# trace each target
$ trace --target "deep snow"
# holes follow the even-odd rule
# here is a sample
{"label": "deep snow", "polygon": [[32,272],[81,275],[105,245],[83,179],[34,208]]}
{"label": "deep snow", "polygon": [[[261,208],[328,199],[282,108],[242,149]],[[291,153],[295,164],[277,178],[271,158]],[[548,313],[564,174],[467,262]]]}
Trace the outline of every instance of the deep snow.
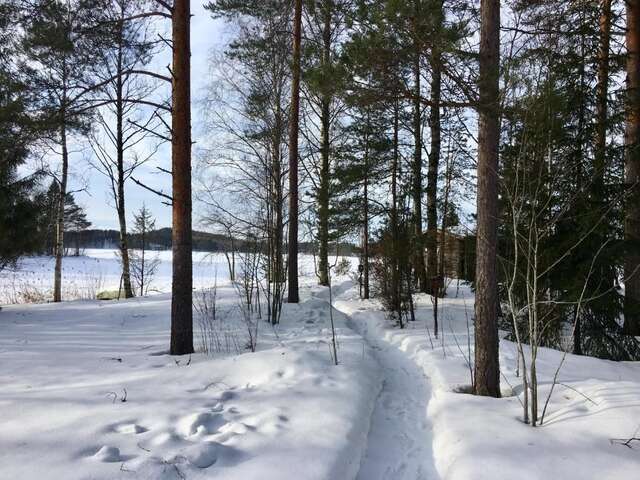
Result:
{"label": "deep snow", "polygon": [[[557,386],[551,399],[544,426],[535,428],[522,423],[521,381],[515,374],[515,344],[502,339],[500,346],[503,399],[484,398],[456,392],[469,384],[466,317],[472,317],[473,297],[468,287],[462,286],[456,298],[455,286],[449,289],[449,296],[441,302],[440,319],[442,331],[439,339],[433,338],[431,297],[418,295],[417,321],[403,330],[389,326],[376,301],[359,301],[354,290],[336,302],[336,308],[350,315],[358,330],[374,344],[383,344],[383,352],[392,347],[422,370],[428,379],[426,385],[429,396],[425,401],[427,431],[431,428],[434,434],[421,437],[427,442],[431,439],[437,475],[423,477],[447,480],[491,480],[516,478],[522,480],[634,480],[640,478],[640,441],[629,448],[613,440],[637,436],[640,431],[640,362],[614,362],[568,355],[558,379],[565,386]],[[541,404],[545,398],[563,353],[549,349],[540,349],[538,361]],[[430,458],[426,455],[418,459],[408,459],[407,463],[413,470],[430,467]],[[415,410],[412,405],[415,391],[411,389],[403,406],[404,414]],[[424,478],[419,476],[391,476],[380,478]],[[390,365],[403,364],[403,361],[391,359]],[[389,445],[395,445],[395,438],[388,438]],[[471,358],[473,358],[473,340],[471,336]],[[422,421],[422,417],[415,417],[415,423]],[[414,382],[418,389],[423,388],[419,382]]]}
{"label": "deep snow", "polygon": [[[402,330],[389,324],[376,300],[359,301],[356,289],[346,277],[334,279],[334,313],[338,328],[340,366],[331,365],[328,289],[315,286],[312,258],[302,260],[302,304],[286,305],[281,325],[274,330],[262,322],[257,352],[209,356],[200,353],[178,359],[167,355],[170,299],[167,293],[124,301],[77,301],[58,304],[4,306],[0,316],[0,479],[179,479],[183,478],[375,480],[590,479],[636,480],[640,471],[640,443],[629,448],[611,439],[627,439],[640,431],[640,365],[568,355],[549,407],[545,425],[536,429],[521,423],[521,380],[515,376],[515,345],[501,341],[503,399],[479,398],[456,391],[470,383],[467,356],[467,319],[472,316],[473,298],[468,287],[453,288],[441,303],[442,336],[430,339],[432,306],[428,296],[417,296],[417,320]],[[217,275],[220,313],[237,317],[237,293],[227,280],[224,256],[203,256],[196,264],[196,285],[206,288]],[[113,252],[99,251],[88,257],[65,259],[66,275],[94,275],[94,266],[99,263],[105,289],[120,279]],[[543,348],[538,356],[542,400],[562,353]],[[156,282],[158,290],[168,290],[170,283],[170,255],[166,254]],[[27,259],[46,290],[50,272],[43,272],[44,259]]]}
{"label": "deep snow", "polygon": [[[274,329],[263,323],[256,353],[207,357],[201,353],[177,359],[168,355],[170,298],[165,294],[123,301],[79,301],[56,304],[4,306],[0,317],[0,478],[25,480],[137,478],[141,479],[219,478],[230,479],[347,479],[356,476],[365,447],[370,415],[382,380],[376,364],[362,338],[346,325],[346,316],[334,311],[338,329],[340,366],[333,366],[329,350],[329,309],[326,289],[311,286],[313,279],[306,275],[300,305],[286,305],[281,325]],[[237,294],[229,283],[219,279],[218,297],[220,310],[234,316]]]}

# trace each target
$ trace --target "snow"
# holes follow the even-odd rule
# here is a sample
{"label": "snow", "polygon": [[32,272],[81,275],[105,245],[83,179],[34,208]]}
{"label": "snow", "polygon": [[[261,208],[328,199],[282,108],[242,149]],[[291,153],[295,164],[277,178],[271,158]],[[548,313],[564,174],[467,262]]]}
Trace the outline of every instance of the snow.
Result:
{"label": "snow", "polygon": [[[382,380],[375,361],[359,335],[347,326],[347,317],[334,311],[339,337],[339,366],[333,365],[329,350],[330,330],[326,288],[313,287],[314,279],[307,275],[301,294],[302,304],[285,306],[281,325],[276,330],[263,323],[256,353],[207,356],[199,353],[177,359],[168,355],[170,298],[167,294],[117,301],[76,301],[59,304],[17,305],[4,307],[0,314],[0,456],[1,478],[39,479],[139,479],[222,478],[226,480],[258,478],[305,479],[354,478],[365,450],[370,416]],[[229,282],[219,281],[218,299],[220,307],[234,316],[237,294]]]}
{"label": "snow", "polygon": [[[614,362],[569,355],[561,371],[542,427],[533,428],[521,422],[521,381],[516,375],[515,344],[504,340],[500,344],[503,399],[480,398],[462,392],[470,383],[467,344],[473,359],[473,331],[466,326],[473,313],[473,295],[468,287],[452,288],[440,307],[442,335],[433,337],[431,300],[428,296],[417,295],[417,320],[401,330],[390,324],[376,300],[362,301],[348,277],[334,278],[334,317],[338,330],[338,367],[331,362],[328,289],[316,286],[312,257],[301,256],[301,304],[285,306],[281,325],[275,328],[261,322],[257,352],[196,354],[179,358],[168,356],[170,303],[170,252],[160,253],[163,260],[155,284],[159,293],[144,298],[116,301],[75,300],[58,304],[43,303],[4,306],[0,316],[0,478],[12,479],[254,479],[401,480],[598,479],[635,480],[640,470],[640,445],[625,446],[611,439],[628,439],[640,432],[640,363]],[[228,279],[225,256],[196,253],[196,287],[210,287],[217,276],[219,313],[237,327],[240,316],[237,293]],[[95,276],[98,266],[104,289],[116,287],[120,279],[114,251],[88,251],[86,256],[65,258],[65,279],[82,284],[84,276]],[[42,278],[37,288],[50,289],[50,259],[26,258],[18,271],[2,275],[0,286],[5,296],[10,285]],[[563,353],[541,348],[538,366],[542,404]],[[245,341],[241,328],[236,333]]]}
{"label": "snow", "polygon": [[[431,297],[419,296],[416,321],[403,330],[390,326],[376,301],[359,301],[354,291],[336,302],[336,308],[351,316],[358,330],[373,344],[380,344],[387,366],[396,369],[408,359],[427,376],[426,382],[412,381],[413,389],[402,380],[407,377],[395,372],[400,388],[408,391],[402,408],[395,411],[376,408],[373,419],[372,434],[377,421],[385,426],[385,416],[393,415],[386,433],[388,446],[402,441],[404,431],[433,447],[433,457],[427,452],[417,459],[410,450],[394,451],[392,465],[406,464],[403,474],[383,475],[378,465],[377,474],[366,478],[467,480],[500,479],[595,479],[638,479],[640,469],[640,444],[631,449],[611,440],[637,436],[640,431],[640,364],[636,362],[611,362],[593,358],[568,355],[558,380],[569,387],[557,386],[550,402],[544,426],[534,428],[522,423],[521,380],[515,376],[516,352],[514,343],[502,339],[500,347],[503,399],[484,398],[457,392],[471,383],[467,361],[467,315],[471,318],[473,310],[473,297],[468,287],[462,286],[456,298],[455,288],[450,288],[448,298],[441,301],[440,320],[444,334],[438,339],[433,338]],[[538,361],[541,404],[546,397],[563,352],[548,349],[540,349]],[[415,423],[426,422],[427,428],[423,433],[410,425],[404,425],[400,416],[413,413]],[[424,419],[414,406],[415,390],[424,391]],[[433,460],[437,473],[405,473],[410,472],[428,472]],[[411,367],[406,367],[410,376],[416,377]],[[470,346],[473,359],[473,338],[471,334]],[[388,354],[389,347],[395,349],[395,354]]]}
{"label": "snow", "polygon": [[[121,269],[116,250],[110,249],[85,249],[80,256],[68,256],[63,258],[63,272],[62,291],[64,300],[94,299],[99,292],[105,290],[118,290],[120,285]],[[23,303],[25,299],[43,301],[50,300],[52,296],[54,258],[45,256],[24,257],[16,269],[0,270],[0,305],[4,304]],[[229,278],[227,262],[223,253],[193,252],[194,288],[210,287],[215,276],[223,280]],[[171,292],[171,251],[147,251],[148,258],[157,258],[160,262],[150,288],[152,293]]]}

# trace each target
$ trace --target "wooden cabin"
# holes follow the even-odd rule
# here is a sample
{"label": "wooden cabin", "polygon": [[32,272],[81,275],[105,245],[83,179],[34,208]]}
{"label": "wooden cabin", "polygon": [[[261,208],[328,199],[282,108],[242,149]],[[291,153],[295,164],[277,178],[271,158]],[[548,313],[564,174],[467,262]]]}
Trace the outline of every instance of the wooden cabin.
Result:
{"label": "wooden cabin", "polygon": [[[475,236],[471,235],[459,235],[448,231],[443,235],[442,229],[437,231],[438,260],[440,260],[441,250],[444,246],[444,273],[445,277],[466,280],[473,280],[475,271]],[[425,249],[425,259],[429,249]]]}

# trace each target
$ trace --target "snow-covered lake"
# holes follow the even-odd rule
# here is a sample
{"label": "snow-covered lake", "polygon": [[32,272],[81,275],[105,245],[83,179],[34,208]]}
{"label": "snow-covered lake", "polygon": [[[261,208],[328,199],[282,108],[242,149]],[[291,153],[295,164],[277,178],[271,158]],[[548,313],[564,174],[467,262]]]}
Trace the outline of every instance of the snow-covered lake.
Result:
{"label": "snow-covered lake", "polygon": [[[62,291],[64,300],[93,299],[98,292],[106,290],[117,290],[120,284],[121,270],[117,250],[107,249],[86,249],[81,256],[68,256],[63,258],[63,274]],[[0,304],[39,303],[52,299],[54,257],[35,256],[22,259],[16,268],[0,271]],[[204,288],[212,286],[216,281],[223,282],[229,279],[229,267],[224,253],[193,252],[193,279],[195,288]],[[172,251],[147,251],[148,258],[158,258],[159,262],[156,273],[151,282],[149,293],[165,293],[171,291],[172,259]],[[314,272],[313,256],[301,255],[299,265],[301,276],[313,276]],[[239,267],[239,255],[236,255],[236,272]]]}

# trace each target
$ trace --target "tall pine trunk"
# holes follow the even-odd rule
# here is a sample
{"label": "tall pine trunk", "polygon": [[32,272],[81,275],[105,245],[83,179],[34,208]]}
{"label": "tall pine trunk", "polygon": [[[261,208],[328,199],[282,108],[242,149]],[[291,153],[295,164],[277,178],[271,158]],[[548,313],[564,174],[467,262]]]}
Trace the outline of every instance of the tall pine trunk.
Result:
{"label": "tall pine trunk", "polygon": [[302,0],[295,0],[293,34],[292,90],[291,95],[290,129],[289,136],[289,221],[288,244],[288,303],[299,303],[298,277],[298,157],[299,111],[301,47],[301,32]]}
{"label": "tall pine trunk", "polygon": [[172,15],[173,60],[172,103],[172,164],[173,198],[172,244],[173,258],[171,336],[170,354],[175,355],[193,353],[192,284],[192,207],[191,184],[191,126],[190,103],[190,0],[175,0]]}
{"label": "tall pine trunk", "polygon": [[326,0],[323,30],[323,56],[322,61],[325,77],[322,88],[321,111],[321,163],[319,184],[318,207],[319,264],[319,284],[325,286],[329,286],[329,265],[328,256],[329,234],[329,189],[330,163],[330,113],[331,97],[326,77],[329,70],[331,59],[331,36],[332,0]]}
{"label": "tall pine trunk", "polygon": [[498,155],[500,128],[499,112],[500,0],[482,0],[480,13],[481,19],[479,66],[479,107],[477,186],[477,219],[475,329],[475,393],[479,395],[500,397],[497,314],[498,308],[496,257],[497,253],[498,179]]}
{"label": "tall pine trunk", "polygon": [[422,52],[422,44],[420,40],[420,33],[418,24],[421,13],[421,0],[415,0],[414,9],[414,46],[413,71],[414,79],[413,112],[414,145],[412,198],[414,206],[414,230],[415,240],[414,267],[420,291],[427,292],[428,284],[424,253],[424,247],[422,227],[422,196],[423,192],[422,181],[422,125],[421,102],[421,67],[420,63]]}
{"label": "tall pine trunk", "polygon": [[[363,239],[362,243],[363,247],[363,261],[362,259],[364,279],[363,280],[363,299],[370,299],[370,281],[369,258],[369,139],[367,133],[365,139],[364,160],[363,196]],[[369,128],[368,121],[367,123],[367,128]]]}
{"label": "tall pine trunk", "polygon": [[392,200],[390,221],[392,233],[392,274],[393,304],[398,316],[398,320],[402,325],[402,307],[400,299],[401,285],[401,275],[399,258],[400,254],[399,249],[399,226],[398,203],[398,180],[399,158],[399,101],[395,99],[393,109],[393,149],[391,187]]}
{"label": "tall pine trunk", "polygon": [[438,268],[437,249],[437,189],[441,144],[441,116],[440,111],[441,89],[441,54],[438,46],[434,44],[432,48],[430,61],[432,70],[431,97],[432,102],[429,122],[431,137],[431,149],[429,155],[429,160],[427,178],[427,233],[426,237],[427,243],[427,275],[433,277],[437,275]]}
{"label": "tall pine trunk", "polygon": [[605,158],[606,147],[608,91],[609,79],[609,59],[611,16],[611,4],[612,0],[602,0],[601,5],[601,12],[599,22],[599,30],[600,28],[597,68],[596,105],[596,114],[594,186],[596,187],[596,194],[602,195],[606,159]]}
{"label": "tall pine trunk", "polygon": [[628,192],[626,200],[625,223],[625,242],[627,246],[624,264],[625,283],[624,328],[625,333],[636,336],[640,335],[640,256],[639,252],[640,236],[640,190],[639,186],[640,178],[640,106],[640,0],[627,0],[627,27],[626,38],[628,54],[627,59],[627,101],[625,143],[625,186]]}

